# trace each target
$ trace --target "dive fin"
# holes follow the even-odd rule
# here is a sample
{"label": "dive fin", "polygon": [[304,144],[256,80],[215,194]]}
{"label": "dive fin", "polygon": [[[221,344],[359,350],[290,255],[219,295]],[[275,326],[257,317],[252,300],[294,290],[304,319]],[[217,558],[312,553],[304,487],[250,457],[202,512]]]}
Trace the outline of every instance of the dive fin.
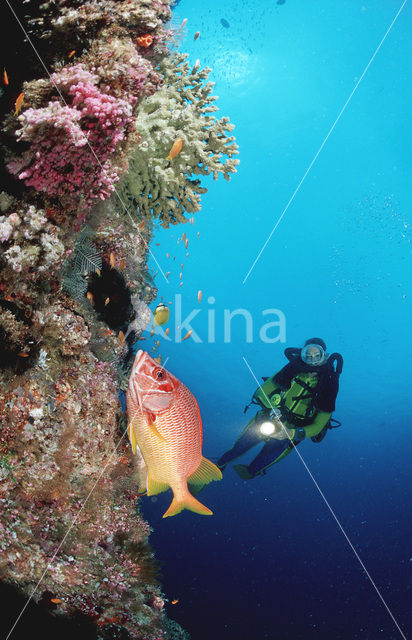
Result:
{"label": "dive fin", "polygon": [[247,465],[237,464],[239,465],[234,465],[234,469],[241,479],[246,480],[253,479],[255,476],[251,474]]}
{"label": "dive fin", "polygon": [[165,513],[164,512],[163,518],[175,515],[179,513],[184,509],[187,509],[196,513],[203,515],[211,515],[214,513],[201,503],[192,495],[188,492],[182,499],[178,499],[174,496],[171,504]]}
{"label": "dive fin", "polygon": [[220,469],[212,462],[206,458],[202,457],[201,463],[197,469],[187,479],[188,483],[196,488],[198,485],[204,486],[210,482],[216,480],[222,480],[222,473]]}
{"label": "dive fin", "polygon": [[165,491],[169,489],[169,484],[155,480],[149,474],[147,477],[147,495],[150,496],[158,494]]}

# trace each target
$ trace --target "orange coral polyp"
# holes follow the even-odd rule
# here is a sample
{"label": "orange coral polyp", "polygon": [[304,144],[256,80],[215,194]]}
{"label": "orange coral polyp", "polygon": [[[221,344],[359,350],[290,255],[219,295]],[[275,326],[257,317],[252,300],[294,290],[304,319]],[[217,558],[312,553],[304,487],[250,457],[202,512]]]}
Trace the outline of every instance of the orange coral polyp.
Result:
{"label": "orange coral polyp", "polygon": [[148,47],[152,44],[153,39],[151,35],[150,34],[146,34],[141,36],[137,39],[138,44],[143,47],[147,48]]}

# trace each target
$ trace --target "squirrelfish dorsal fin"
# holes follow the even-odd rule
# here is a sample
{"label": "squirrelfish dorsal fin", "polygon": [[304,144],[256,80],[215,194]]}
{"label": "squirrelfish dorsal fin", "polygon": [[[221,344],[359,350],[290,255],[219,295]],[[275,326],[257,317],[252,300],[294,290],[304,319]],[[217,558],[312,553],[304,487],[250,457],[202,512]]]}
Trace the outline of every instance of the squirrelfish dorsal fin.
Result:
{"label": "squirrelfish dorsal fin", "polygon": [[201,485],[203,486],[214,480],[222,480],[222,473],[220,469],[212,462],[206,458],[202,457],[201,462],[198,468],[188,477],[187,481],[192,485]]}

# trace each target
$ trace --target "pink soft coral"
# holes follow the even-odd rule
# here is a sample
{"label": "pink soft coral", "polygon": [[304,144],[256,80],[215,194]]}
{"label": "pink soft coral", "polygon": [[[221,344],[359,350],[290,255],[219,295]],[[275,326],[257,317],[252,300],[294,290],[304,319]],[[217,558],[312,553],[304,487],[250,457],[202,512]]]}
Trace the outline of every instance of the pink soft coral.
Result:
{"label": "pink soft coral", "polygon": [[18,138],[31,143],[30,149],[7,164],[11,173],[15,174],[29,186],[53,196],[58,196],[64,202],[76,208],[82,199],[86,209],[98,198],[106,199],[114,189],[114,183],[119,180],[119,168],[113,161],[113,155],[129,130],[132,120],[132,106],[135,101],[116,98],[102,91],[98,84],[98,77],[80,65],[65,68],[51,76],[51,81],[65,98],[66,106],[55,100],[49,102],[46,107],[37,109],[29,108],[20,117],[23,126],[17,132]]}

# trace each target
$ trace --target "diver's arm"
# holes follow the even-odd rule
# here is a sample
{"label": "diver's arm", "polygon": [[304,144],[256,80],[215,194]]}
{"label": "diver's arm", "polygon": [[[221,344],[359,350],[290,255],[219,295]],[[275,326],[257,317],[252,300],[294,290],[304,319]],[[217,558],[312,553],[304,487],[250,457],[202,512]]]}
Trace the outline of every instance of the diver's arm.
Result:
{"label": "diver's arm", "polygon": [[327,412],[319,411],[314,421],[306,427],[295,427],[287,422],[283,423],[283,428],[278,430],[273,436],[278,439],[284,439],[289,438],[291,441],[300,442],[305,439],[318,435],[328,422],[332,414],[331,412]]}
{"label": "diver's arm", "polygon": [[319,434],[322,429],[323,429],[330,419],[332,413],[330,412],[319,411],[314,421],[309,425],[307,427],[301,428],[305,433],[305,438],[310,438],[315,436]]}

